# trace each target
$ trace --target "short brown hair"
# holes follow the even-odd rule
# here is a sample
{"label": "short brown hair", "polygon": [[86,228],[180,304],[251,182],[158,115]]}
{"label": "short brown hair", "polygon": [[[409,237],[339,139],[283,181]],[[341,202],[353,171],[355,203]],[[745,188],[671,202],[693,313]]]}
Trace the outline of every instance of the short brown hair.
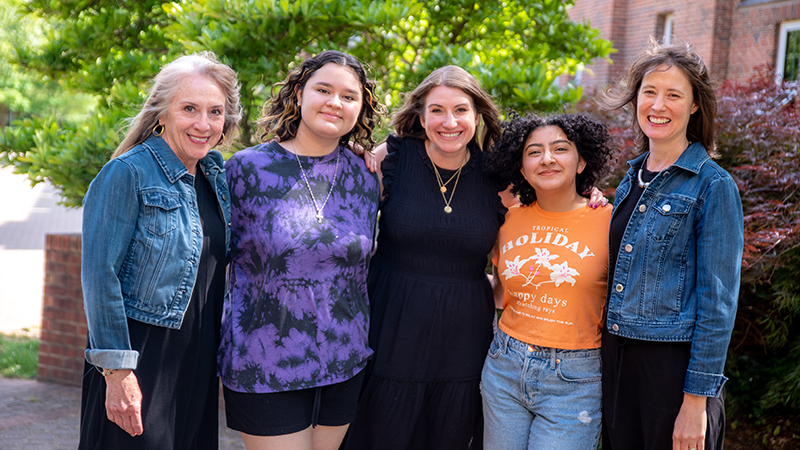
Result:
{"label": "short brown hair", "polygon": [[465,70],[457,66],[449,65],[435,70],[430,74],[410,93],[406,95],[404,105],[393,115],[392,124],[399,137],[414,137],[422,139],[427,139],[426,131],[422,126],[419,118],[424,116],[425,100],[431,90],[439,86],[445,86],[458,89],[470,96],[477,112],[483,120],[483,127],[473,137],[470,143],[479,143],[479,135],[483,135],[479,146],[485,150],[489,149],[494,141],[502,132],[502,127],[497,106],[493,102],[491,98],[479,85],[476,79]]}
{"label": "short brown hair", "polygon": [[630,64],[626,73],[607,91],[602,96],[599,103],[608,109],[619,109],[629,104],[633,107],[630,121],[635,137],[636,147],[642,153],[649,151],[649,141],[639,125],[636,112],[638,92],[644,77],[660,66],[677,67],[687,78],[692,87],[693,101],[698,107],[698,111],[690,117],[687,129],[687,139],[691,142],[701,142],[711,157],[717,156],[714,135],[714,122],[717,106],[713,85],[707,69],[702,59],[693,49],[690,44],[680,45],[661,44],[651,36],[648,48],[637,56]]}

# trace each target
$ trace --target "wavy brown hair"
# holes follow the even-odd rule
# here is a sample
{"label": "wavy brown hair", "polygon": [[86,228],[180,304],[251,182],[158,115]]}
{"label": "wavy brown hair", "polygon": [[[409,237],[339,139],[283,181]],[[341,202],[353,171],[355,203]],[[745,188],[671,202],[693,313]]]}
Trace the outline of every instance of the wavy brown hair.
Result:
{"label": "wavy brown hair", "polygon": [[482,89],[475,78],[465,70],[457,66],[449,65],[435,70],[424,79],[411,93],[407,94],[403,106],[393,115],[392,124],[399,137],[413,137],[421,139],[427,139],[426,132],[419,120],[425,115],[425,101],[430,91],[439,86],[445,86],[461,90],[471,98],[477,113],[482,120],[483,126],[478,128],[470,143],[474,143],[484,150],[488,150],[496,139],[501,135],[502,129],[498,108],[493,102],[489,94]]}
{"label": "wavy brown hair", "polygon": [[586,163],[584,170],[576,176],[576,190],[579,195],[589,198],[592,189],[609,172],[611,160],[616,150],[613,139],[604,124],[581,114],[560,114],[544,117],[531,114],[523,118],[513,113],[510,121],[505,122],[503,134],[489,153],[485,169],[495,177],[500,186],[512,185],[512,194],[518,195],[522,204],[529,205],[536,200],[535,190],[524,177],[521,171],[525,145],[531,134],[540,127],[551,126],[559,127],[570,141],[574,143],[580,156]]}
{"label": "wavy brown hair", "polygon": [[677,67],[687,78],[692,88],[693,100],[699,109],[690,116],[686,136],[690,142],[701,142],[711,157],[717,157],[715,142],[714,119],[716,115],[717,105],[713,84],[707,69],[702,59],[694,50],[690,44],[680,45],[661,44],[651,35],[648,48],[637,56],[630,64],[626,73],[615,82],[601,97],[599,101],[602,106],[608,109],[619,109],[629,105],[631,110],[630,124],[634,132],[636,146],[640,153],[649,152],[649,140],[642,130],[637,119],[637,99],[643,78],[660,66]]}
{"label": "wavy brown hair", "polygon": [[140,112],[134,117],[128,120],[128,132],[113,154],[112,158],[120,156],[148,138],[158,123],[159,118],[168,113],[169,107],[185,77],[199,75],[212,79],[220,88],[225,98],[225,122],[223,126],[223,138],[217,145],[224,145],[232,141],[238,134],[238,123],[242,115],[242,110],[239,100],[240,85],[235,71],[218,60],[213,52],[206,51],[182,56],[164,66],[154,78],[147,98]]}
{"label": "wavy brown hair", "polygon": [[303,89],[307,81],[315,72],[328,63],[334,63],[351,69],[359,81],[362,91],[362,107],[355,125],[352,130],[340,138],[339,144],[345,145],[352,140],[367,151],[373,149],[375,142],[372,135],[373,130],[378,124],[385,109],[376,98],[374,82],[368,79],[366,71],[360,62],[353,56],[335,50],[326,50],[303,62],[299,69],[291,71],[285,80],[273,85],[271,98],[263,105],[261,117],[257,121],[261,141],[265,142],[273,135],[283,142],[292,139],[296,136],[301,119],[301,109],[297,102],[297,92]]}

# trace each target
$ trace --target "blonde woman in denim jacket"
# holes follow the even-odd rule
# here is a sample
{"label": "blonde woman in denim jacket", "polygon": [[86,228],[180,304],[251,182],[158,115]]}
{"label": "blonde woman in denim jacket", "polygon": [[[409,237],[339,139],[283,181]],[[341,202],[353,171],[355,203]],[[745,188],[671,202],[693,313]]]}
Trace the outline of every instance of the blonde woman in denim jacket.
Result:
{"label": "blonde woman in denim jacket", "polygon": [[84,201],[82,264],[82,284],[89,334],[82,394],[80,449],[187,449],[217,449],[218,388],[215,353],[218,344],[229,237],[230,203],[222,156],[212,148],[235,135],[240,114],[237,74],[209,53],[179,57],[159,72],[141,112],[133,119],[127,136],[90,186]]}
{"label": "blonde woman in denim jacket", "polygon": [[633,62],[623,80],[604,97],[606,105],[616,109],[630,103],[633,112],[632,123],[642,155],[629,162],[630,168],[617,189],[610,229],[609,275],[606,324],[602,339],[603,373],[603,450],[640,449],[706,450],[722,448],[725,420],[724,409],[723,370],[737,307],[743,240],[742,206],[737,187],[731,176],[710,159],[715,154],[713,122],[717,103],[703,60],[689,47],[661,45],[652,40],[650,47]]}

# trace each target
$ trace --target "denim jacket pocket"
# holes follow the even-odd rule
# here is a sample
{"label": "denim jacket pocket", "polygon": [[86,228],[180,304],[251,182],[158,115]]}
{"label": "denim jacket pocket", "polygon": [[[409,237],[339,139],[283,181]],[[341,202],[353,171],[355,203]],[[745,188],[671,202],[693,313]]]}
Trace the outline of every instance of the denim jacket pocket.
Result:
{"label": "denim jacket pocket", "polygon": [[178,215],[178,209],[180,206],[180,194],[159,189],[155,190],[149,190],[142,193],[142,201],[144,206],[143,217],[144,228],[149,232],[157,236],[163,236],[177,229]]}
{"label": "denim jacket pocket", "polygon": [[679,232],[681,227],[696,201],[692,198],[680,195],[656,196],[652,205],[653,212],[650,217],[647,224],[647,230],[649,237],[655,241],[662,242],[672,240]]}

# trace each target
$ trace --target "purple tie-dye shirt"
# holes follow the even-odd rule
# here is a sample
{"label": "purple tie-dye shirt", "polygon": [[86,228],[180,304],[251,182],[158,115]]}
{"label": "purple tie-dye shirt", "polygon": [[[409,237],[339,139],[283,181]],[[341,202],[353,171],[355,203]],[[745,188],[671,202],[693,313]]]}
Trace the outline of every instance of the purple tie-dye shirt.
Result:
{"label": "purple tie-dye shirt", "polygon": [[225,306],[222,328],[222,341],[218,357],[222,382],[230,389],[241,392],[269,393],[311,388],[345,381],[361,371],[372,352],[368,345],[369,312],[366,282],[369,257],[372,249],[379,195],[377,176],[368,172],[362,160],[343,147],[323,157],[300,157],[317,204],[321,206],[329,192],[338,154],[339,159],[334,188],[322,212],[325,218],[319,224],[317,213],[295,156],[274,141],[237,152],[225,165],[231,193],[231,231],[230,294]]}

